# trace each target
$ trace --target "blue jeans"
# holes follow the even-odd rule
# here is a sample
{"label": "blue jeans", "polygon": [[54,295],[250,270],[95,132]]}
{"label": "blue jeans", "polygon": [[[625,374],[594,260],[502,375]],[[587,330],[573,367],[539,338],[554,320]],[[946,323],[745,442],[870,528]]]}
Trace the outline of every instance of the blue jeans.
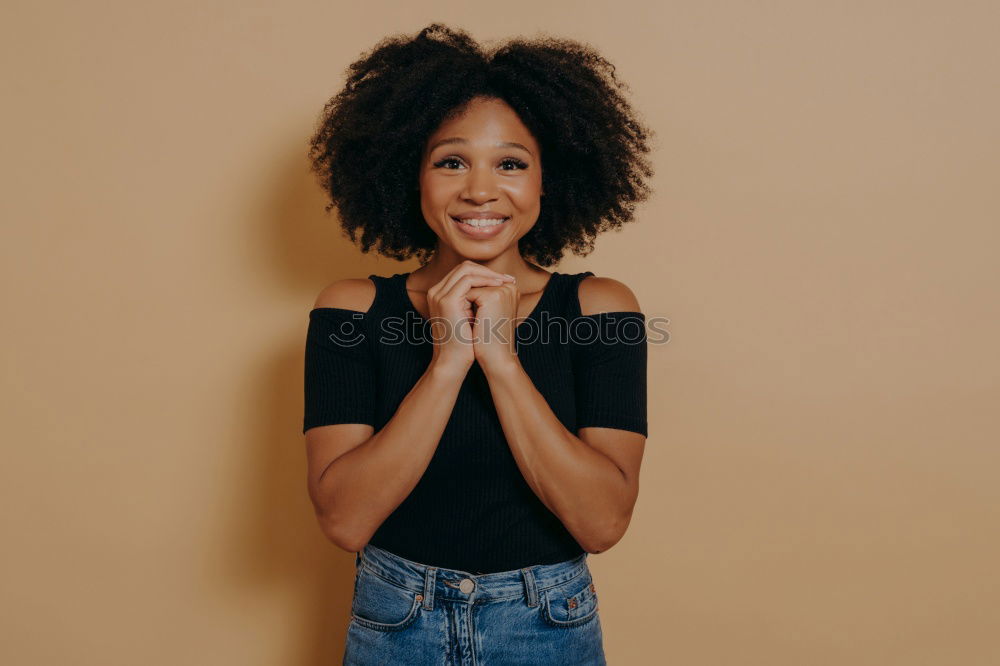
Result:
{"label": "blue jeans", "polygon": [[356,557],[355,587],[343,663],[347,666],[555,666],[567,663],[577,666],[606,666],[596,592],[585,554],[564,562],[482,575],[419,564],[369,544]]}

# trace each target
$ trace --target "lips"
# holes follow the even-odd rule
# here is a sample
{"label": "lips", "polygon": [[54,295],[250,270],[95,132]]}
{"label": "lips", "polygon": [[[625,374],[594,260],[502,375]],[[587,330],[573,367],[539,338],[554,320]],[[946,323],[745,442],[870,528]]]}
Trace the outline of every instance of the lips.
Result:
{"label": "lips", "polygon": [[452,218],[460,221],[471,219],[507,219],[507,216],[494,212],[468,212],[457,215],[453,215]]}
{"label": "lips", "polygon": [[[452,216],[453,221],[456,223],[456,228],[464,235],[469,238],[478,239],[488,239],[497,236],[505,228],[506,224],[511,218],[509,217],[487,217],[462,219]],[[481,226],[475,222],[478,219],[487,222]]]}
{"label": "lips", "polygon": [[510,219],[510,216],[479,216],[472,215],[461,217],[452,216],[453,220],[459,223],[469,223],[470,221],[477,220],[493,222],[498,221],[502,223]]}

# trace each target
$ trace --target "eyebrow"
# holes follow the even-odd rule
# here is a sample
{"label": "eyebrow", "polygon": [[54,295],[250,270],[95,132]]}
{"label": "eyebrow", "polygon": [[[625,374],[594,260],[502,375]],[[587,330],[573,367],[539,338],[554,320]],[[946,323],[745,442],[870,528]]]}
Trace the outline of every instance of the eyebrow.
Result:
{"label": "eyebrow", "polygon": [[[427,150],[430,152],[442,145],[449,144],[465,144],[470,143],[466,139],[458,137],[454,137],[441,140],[437,142]],[[495,147],[510,148],[517,148],[523,150],[529,154],[534,155],[531,150],[519,143],[513,142],[498,142],[494,144]]]}

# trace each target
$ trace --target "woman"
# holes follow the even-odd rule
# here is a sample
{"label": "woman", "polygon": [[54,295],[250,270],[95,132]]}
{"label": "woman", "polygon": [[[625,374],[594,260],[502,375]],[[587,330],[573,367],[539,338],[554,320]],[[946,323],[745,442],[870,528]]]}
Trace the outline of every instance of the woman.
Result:
{"label": "woman", "polygon": [[634,204],[648,197],[647,135],[620,93],[611,65],[587,46],[565,40],[514,41],[490,51],[465,34],[434,23],[412,38],[387,38],[349,68],[347,84],[327,105],[311,146],[313,165],[352,239],[396,260],[416,256],[422,266],[413,272],[336,281],[321,292],[311,313],[305,353],[305,420],[309,493],[326,537],[358,556],[344,664],[605,664],[596,588],[587,563],[588,554],[606,551],[624,535],[637,496],[640,465],[646,434],[646,321],[630,288],[611,278],[545,271],[568,249],[585,255],[596,234],[631,221]]}

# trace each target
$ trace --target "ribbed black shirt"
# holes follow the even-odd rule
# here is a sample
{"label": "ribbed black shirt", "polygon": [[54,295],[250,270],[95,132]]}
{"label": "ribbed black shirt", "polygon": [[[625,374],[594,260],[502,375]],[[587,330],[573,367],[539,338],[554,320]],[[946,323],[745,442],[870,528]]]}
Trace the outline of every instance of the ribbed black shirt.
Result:
{"label": "ribbed black shirt", "polygon": [[[474,362],[463,382],[452,413],[425,473],[406,499],[386,519],[370,539],[371,544],[418,563],[482,574],[565,561],[585,552],[554,514],[541,502],[524,479],[509,448],[482,368]],[[582,316],[578,294],[579,281],[593,272],[571,274],[553,273],[534,310],[515,329],[519,362],[562,424],[572,433],[585,426],[617,428],[647,435],[645,316],[639,312],[606,312]],[[380,431],[429,365],[434,348],[429,323],[418,313],[406,290],[407,272],[387,276],[369,275],[376,286],[376,298],[367,312],[328,307],[314,308],[310,313],[305,349],[305,397],[303,432],[317,426],[344,423],[366,423]]]}

